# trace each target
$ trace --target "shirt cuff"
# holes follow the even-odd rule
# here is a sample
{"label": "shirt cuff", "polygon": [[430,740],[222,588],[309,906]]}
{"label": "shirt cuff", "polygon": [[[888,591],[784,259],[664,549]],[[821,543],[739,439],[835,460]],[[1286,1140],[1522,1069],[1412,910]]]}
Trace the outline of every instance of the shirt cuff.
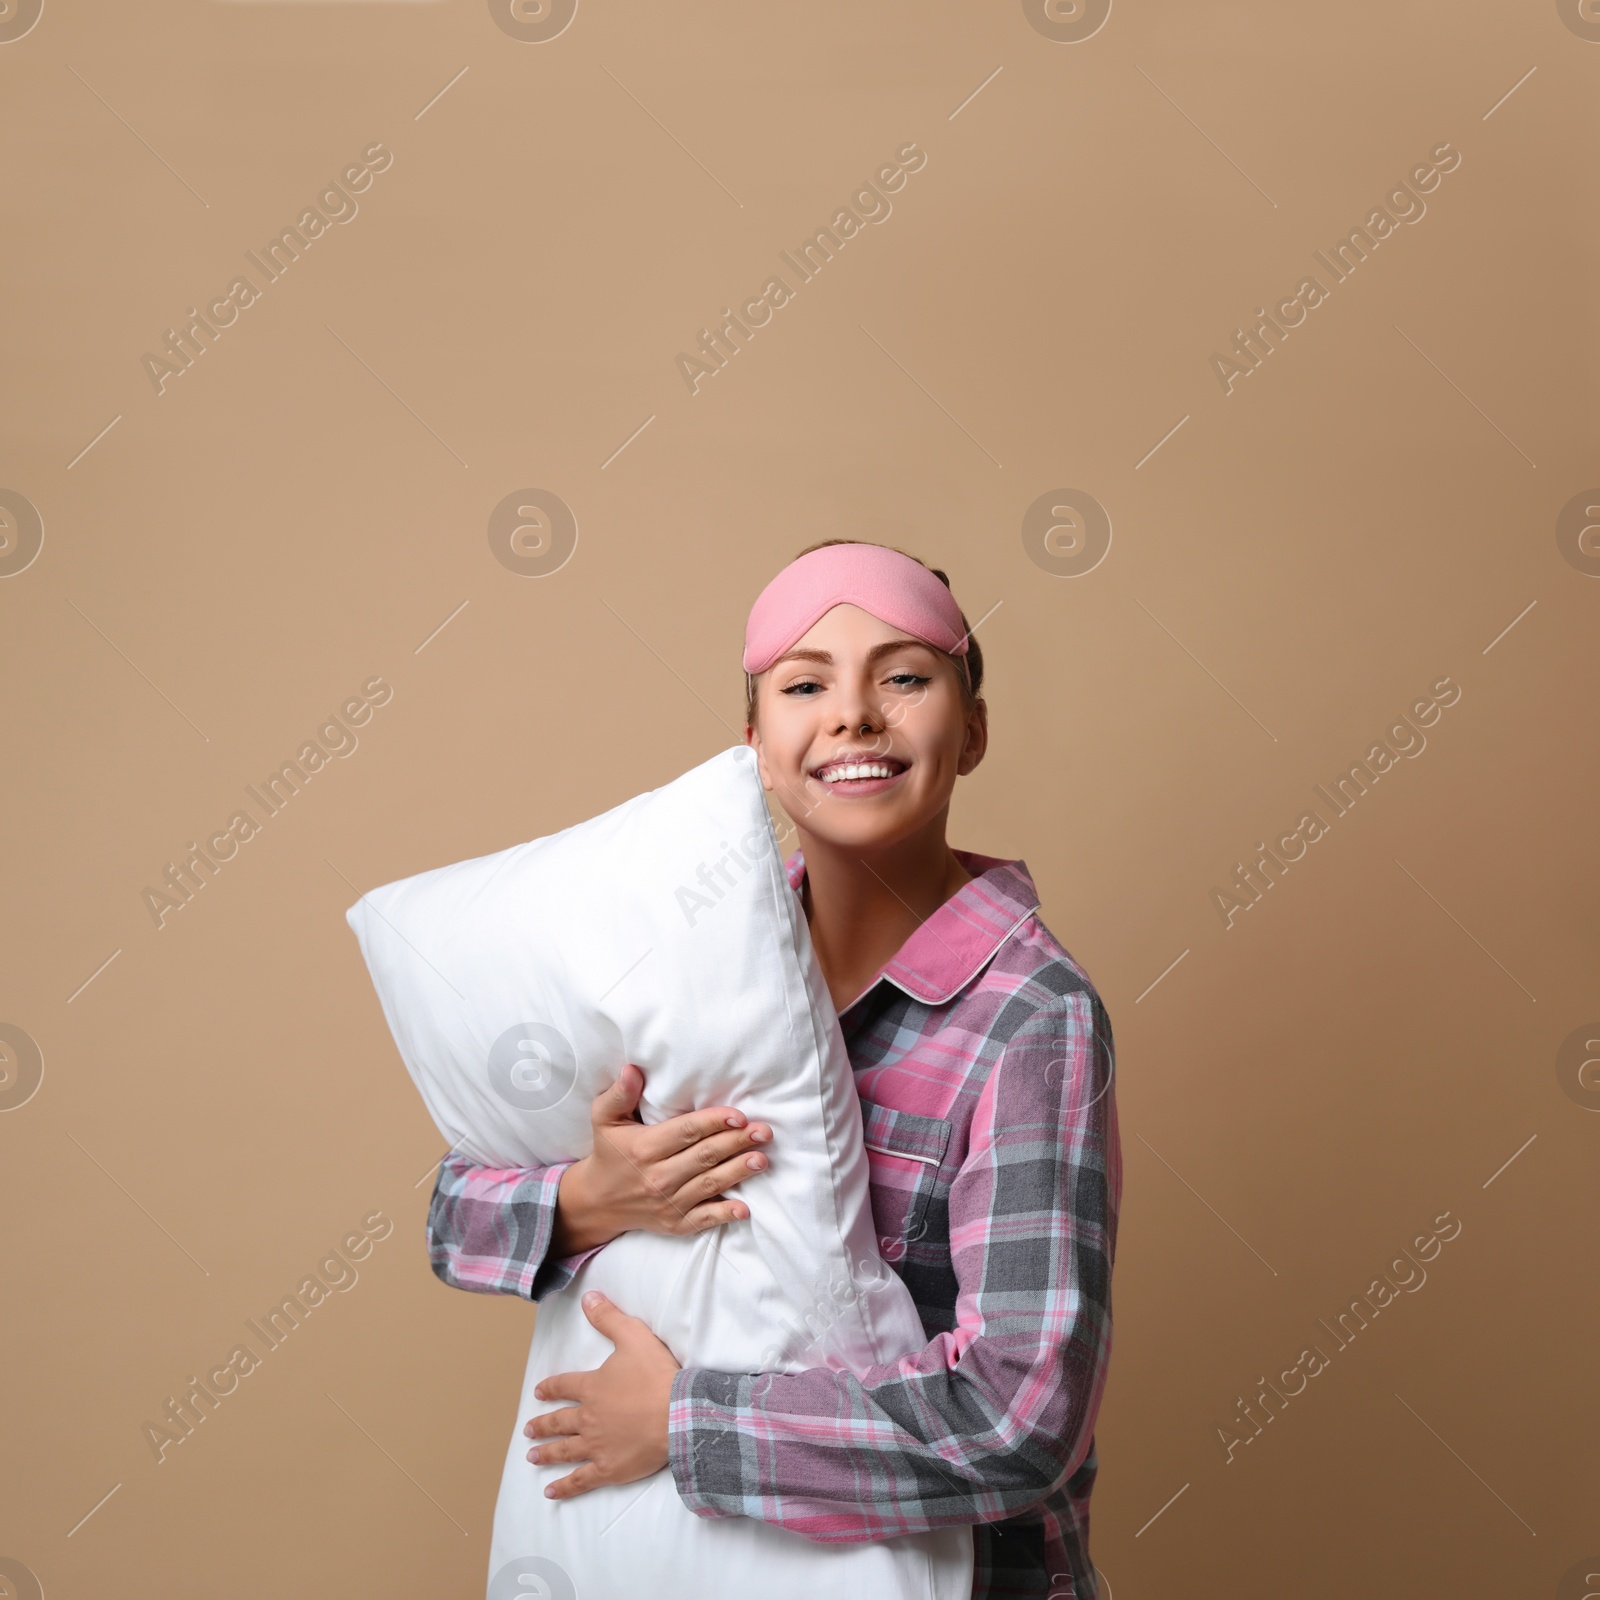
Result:
{"label": "shirt cuff", "polygon": [[546,1170],[544,1180],[548,1197],[548,1205],[542,1212],[534,1256],[538,1263],[528,1281],[527,1293],[530,1300],[536,1301],[566,1288],[580,1268],[604,1246],[598,1245],[581,1252],[563,1257],[553,1258],[546,1255],[553,1233],[557,1196],[561,1177],[575,1162],[570,1161],[554,1164]]}
{"label": "shirt cuff", "polygon": [[749,1405],[749,1388],[755,1376],[685,1367],[674,1376],[669,1402],[668,1433],[669,1465],[680,1498],[695,1515],[709,1519],[739,1515],[740,1511],[730,1508],[729,1499],[740,1495],[741,1452],[736,1420],[739,1409]]}
{"label": "shirt cuff", "polygon": [[578,1254],[560,1258],[547,1258],[541,1262],[530,1281],[529,1298],[536,1301],[564,1289],[569,1285],[579,1269],[604,1246],[598,1245]]}

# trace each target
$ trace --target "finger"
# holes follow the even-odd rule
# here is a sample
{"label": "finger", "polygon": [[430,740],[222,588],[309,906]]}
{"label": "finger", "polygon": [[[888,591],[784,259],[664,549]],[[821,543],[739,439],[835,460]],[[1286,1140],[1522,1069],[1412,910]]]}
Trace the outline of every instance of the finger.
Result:
{"label": "finger", "polygon": [[[757,1149],[765,1150],[771,1143],[771,1128],[764,1123],[752,1123],[740,1129],[723,1131],[704,1138],[689,1148],[656,1162],[651,1169],[652,1180],[669,1196],[689,1184],[694,1178]],[[699,1199],[721,1190],[705,1190]]]}
{"label": "finger", "polygon": [[689,1180],[669,1195],[671,1202],[680,1212],[686,1213],[697,1204],[722,1194],[730,1187],[765,1170],[769,1164],[769,1158],[761,1151],[752,1151],[723,1163],[711,1171]]}
{"label": "finger", "polygon": [[733,1128],[745,1128],[751,1120],[734,1107],[722,1106],[702,1109],[666,1119],[652,1126],[648,1137],[639,1140],[639,1150],[645,1159],[660,1160],[686,1149],[703,1139]]}
{"label": "finger", "polygon": [[592,1103],[591,1118],[593,1125],[598,1126],[631,1121],[644,1087],[644,1077],[641,1069],[633,1063],[625,1063],[617,1079],[595,1097]]}
{"label": "finger", "polygon": [[691,1207],[684,1216],[684,1233],[698,1233],[733,1222],[747,1220],[750,1214],[748,1206],[736,1201],[705,1203]]}
{"label": "finger", "polygon": [[542,1400],[553,1400],[562,1399],[582,1402],[586,1380],[592,1375],[587,1372],[567,1372],[549,1376],[538,1383],[535,1388],[535,1397]]}
{"label": "finger", "polygon": [[544,1438],[581,1433],[580,1408],[574,1406],[536,1415],[525,1424],[523,1434],[530,1438]]}
{"label": "finger", "polygon": [[590,1290],[582,1296],[581,1305],[592,1326],[616,1344],[638,1329],[648,1329],[641,1319],[629,1315],[599,1291]]}
{"label": "finger", "polygon": [[574,1472],[547,1486],[544,1491],[545,1497],[553,1499],[568,1499],[601,1485],[604,1481],[596,1468],[590,1463],[585,1463]]}
{"label": "finger", "polygon": [[569,1462],[584,1462],[590,1459],[589,1447],[580,1437],[562,1437],[537,1444],[527,1451],[527,1460],[540,1465],[552,1465]]}

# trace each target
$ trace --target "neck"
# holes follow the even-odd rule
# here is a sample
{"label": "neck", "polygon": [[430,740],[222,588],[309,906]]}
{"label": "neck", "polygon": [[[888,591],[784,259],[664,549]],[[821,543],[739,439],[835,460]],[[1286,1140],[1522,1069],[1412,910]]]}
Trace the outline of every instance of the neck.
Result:
{"label": "neck", "polygon": [[898,951],[917,926],[972,878],[945,842],[947,809],[914,835],[882,849],[869,850],[832,844],[796,824],[807,869],[803,901],[811,937],[836,1007],[843,1008],[856,998],[882,965]]}

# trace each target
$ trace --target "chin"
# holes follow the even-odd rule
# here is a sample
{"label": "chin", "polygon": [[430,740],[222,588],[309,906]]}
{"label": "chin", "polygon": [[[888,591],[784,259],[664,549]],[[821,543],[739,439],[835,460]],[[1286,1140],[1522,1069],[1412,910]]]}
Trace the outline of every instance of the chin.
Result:
{"label": "chin", "polygon": [[842,819],[829,819],[825,826],[811,826],[809,831],[836,848],[868,851],[890,847],[915,832],[917,824],[902,813],[885,809],[873,817],[863,814],[846,822]]}

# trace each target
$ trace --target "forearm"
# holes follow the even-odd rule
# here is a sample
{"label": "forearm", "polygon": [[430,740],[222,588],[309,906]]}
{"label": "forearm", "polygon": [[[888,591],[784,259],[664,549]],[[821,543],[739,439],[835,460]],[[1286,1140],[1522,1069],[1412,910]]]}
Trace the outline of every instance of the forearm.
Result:
{"label": "forearm", "polygon": [[970,1345],[952,1368],[953,1341],[942,1336],[917,1355],[863,1374],[818,1367],[794,1374],[732,1374],[688,1367],[674,1380],[669,1417],[669,1461],[681,1499],[700,1517],[753,1516],[819,1542],[865,1542],[954,1525],[1002,1520],[1034,1507],[1072,1474],[1089,1450],[1106,1367],[1088,1351],[1066,1352],[1056,1375],[1017,1369],[992,1342],[988,1349]]}
{"label": "forearm", "polygon": [[593,1195],[590,1162],[585,1159],[568,1164],[559,1172],[549,1252],[553,1258],[573,1257],[590,1252],[609,1242],[623,1230]]}

